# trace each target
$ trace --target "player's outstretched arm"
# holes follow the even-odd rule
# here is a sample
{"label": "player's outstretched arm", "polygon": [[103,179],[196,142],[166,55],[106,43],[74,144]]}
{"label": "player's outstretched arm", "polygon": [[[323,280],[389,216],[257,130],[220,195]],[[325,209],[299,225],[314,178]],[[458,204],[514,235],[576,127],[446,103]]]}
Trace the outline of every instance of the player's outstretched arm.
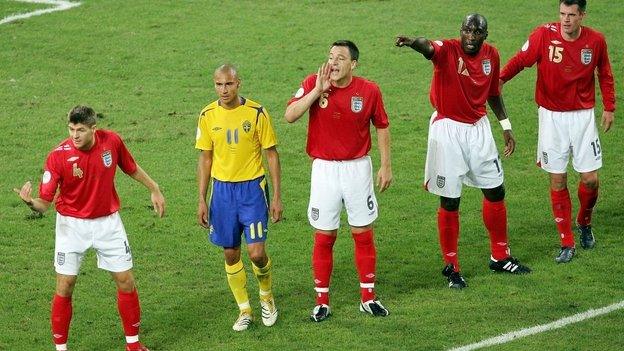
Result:
{"label": "player's outstretched arm", "polygon": [[202,150],[199,155],[197,171],[198,185],[198,201],[197,220],[198,224],[204,228],[209,228],[209,213],[207,203],[207,195],[210,182],[213,153],[211,150]]}
{"label": "player's outstretched arm", "polygon": [[423,37],[411,38],[406,36],[400,35],[395,38],[395,46],[399,47],[403,47],[405,46],[409,47],[422,54],[425,58],[430,59],[433,55],[434,49],[429,40]]}
{"label": "player's outstretched arm", "polygon": [[311,106],[321,95],[329,89],[331,85],[330,80],[331,67],[328,63],[324,63],[318,70],[315,88],[303,97],[287,106],[284,118],[290,123],[297,121]]}
{"label": "player's outstretched arm", "polygon": [[32,183],[28,180],[20,189],[14,188],[13,191],[17,193],[20,198],[24,201],[29,208],[40,213],[46,212],[49,207],[51,203],[47,201],[40,198],[34,198],[31,196],[32,190]]}
{"label": "player's outstretched arm", "polygon": [[390,136],[389,128],[377,128],[376,130],[377,132],[378,144],[380,155],[380,160],[381,164],[377,175],[377,179],[376,183],[380,192],[384,191],[390,186],[393,179],[391,164]]}
{"label": "player's outstretched arm", "polygon": [[283,210],[283,206],[281,198],[281,169],[279,155],[275,146],[273,146],[265,150],[269,171],[273,188],[273,195],[270,204],[270,216],[273,223],[279,222],[282,218]]}
{"label": "player's outstretched arm", "polygon": [[165,212],[165,200],[163,195],[160,190],[158,185],[141,167],[137,165],[137,169],[130,177],[144,185],[150,191],[151,195],[151,201],[153,205],[155,211],[159,217],[163,217]]}
{"label": "player's outstretched arm", "polygon": [[508,118],[502,95],[496,96],[490,96],[488,99],[488,103],[491,108],[495,114],[503,129],[503,135],[505,143],[504,156],[508,157],[512,155],[515,150],[516,143],[511,128],[511,123]]}

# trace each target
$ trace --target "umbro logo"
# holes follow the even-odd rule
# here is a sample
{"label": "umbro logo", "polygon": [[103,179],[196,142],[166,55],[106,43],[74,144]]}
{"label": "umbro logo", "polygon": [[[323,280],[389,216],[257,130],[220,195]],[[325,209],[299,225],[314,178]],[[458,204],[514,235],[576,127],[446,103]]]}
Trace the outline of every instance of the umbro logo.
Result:
{"label": "umbro logo", "polygon": [[215,127],[211,130],[214,131],[218,131],[222,129],[221,127]]}

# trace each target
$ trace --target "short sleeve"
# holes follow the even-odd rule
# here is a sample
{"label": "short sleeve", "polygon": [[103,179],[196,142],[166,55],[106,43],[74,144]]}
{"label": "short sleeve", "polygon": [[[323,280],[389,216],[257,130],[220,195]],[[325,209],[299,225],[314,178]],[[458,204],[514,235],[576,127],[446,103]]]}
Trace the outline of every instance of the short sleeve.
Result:
{"label": "short sleeve", "polygon": [[450,47],[450,43],[446,40],[436,40],[434,41],[430,41],[431,44],[434,50],[433,56],[431,57],[431,61],[435,64],[439,63],[440,62],[445,62],[445,58]]}
{"label": "short sleeve", "polygon": [[275,132],[271,122],[271,118],[267,110],[263,106],[262,109],[259,113],[256,126],[259,140],[260,144],[263,149],[267,149],[277,145],[277,140]]}
{"label": "short sleeve", "polygon": [[500,96],[501,94],[499,78],[500,78],[500,57],[498,51],[492,47],[492,78],[489,91],[488,96]]}
{"label": "short sleeve", "polygon": [[313,90],[316,84],[316,80],[317,74],[313,74],[305,78],[304,80],[301,84],[297,91],[296,91],[288,102],[287,104],[289,105],[297,101],[309,93]]}
{"label": "short sleeve", "polygon": [[387,128],[389,126],[389,122],[387,114],[385,108],[382,95],[380,90],[377,85],[373,85],[374,87],[374,92],[375,102],[372,119],[372,123],[376,128],[383,129]]}
{"label": "short sleeve", "polygon": [[132,155],[121,138],[118,134],[116,137],[118,158],[118,165],[123,172],[129,175],[134,174],[137,169],[137,165]]}
{"label": "short sleeve", "polygon": [[210,129],[208,123],[208,111],[203,111],[199,117],[196,134],[196,141],[195,148],[202,150],[213,150],[213,142],[211,138],[209,133]]}
{"label": "short sleeve", "polygon": [[61,180],[62,171],[59,167],[54,156],[54,151],[48,155],[44,167],[44,173],[43,173],[39,189],[39,197],[45,201],[52,202],[56,193],[59,184]]}

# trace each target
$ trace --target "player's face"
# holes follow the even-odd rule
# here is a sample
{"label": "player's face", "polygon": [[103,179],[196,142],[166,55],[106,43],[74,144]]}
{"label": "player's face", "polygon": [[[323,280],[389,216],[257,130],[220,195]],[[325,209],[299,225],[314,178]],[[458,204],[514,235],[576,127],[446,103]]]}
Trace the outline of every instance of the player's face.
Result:
{"label": "player's face", "polygon": [[222,106],[231,107],[236,107],[239,103],[239,99],[238,92],[240,85],[240,81],[237,76],[230,71],[220,71],[215,73],[214,78],[214,83],[216,92],[219,97],[220,102]]}
{"label": "player's face", "polygon": [[80,150],[89,150],[93,146],[94,142],[94,135],[96,127],[95,125],[90,127],[84,124],[80,123],[76,124],[72,123],[68,123],[68,128],[70,137],[75,147]]}
{"label": "player's face", "polygon": [[561,2],[560,7],[560,21],[562,33],[565,37],[572,39],[577,38],[580,32],[581,23],[585,15],[585,12],[580,11],[579,7],[576,4],[568,6]]}
{"label": "player's face", "polygon": [[348,47],[344,46],[334,46],[330,49],[328,63],[331,69],[330,76],[330,80],[337,83],[339,86],[350,82],[352,76],[352,72],[358,62],[351,59],[351,56]]}
{"label": "player's face", "polygon": [[469,55],[476,55],[479,51],[483,43],[487,36],[487,31],[479,26],[476,22],[470,22],[462,26],[460,33],[462,48],[465,53]]}

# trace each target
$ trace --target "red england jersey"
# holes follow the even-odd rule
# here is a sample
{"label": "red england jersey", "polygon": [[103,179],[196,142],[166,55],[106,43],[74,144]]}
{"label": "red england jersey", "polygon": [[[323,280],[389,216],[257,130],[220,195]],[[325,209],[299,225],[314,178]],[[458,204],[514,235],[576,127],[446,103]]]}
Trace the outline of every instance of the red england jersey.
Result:
{"label": "red england jersey", "polygon": [[530,67],[537,62],[537,76],[535,98],[538,105],[552,111],[569,111],[593,108],[595,104],[595,71],[597,72],[605,111],[615,111],[615,100],[614,81],[608,56],[606,40],[602,34],[588,27],[581,27],[580,37],[574,41],[567,41],[561,36],[560,23],[549,23],[535,29],[519,52],[506,64],[501,73],[501,80],[508,81],[526,67]]}
{"label": "red england jersey", "polygon": [[430,93],[430,102],[437,112],[439,118],[448,118],[465,123],[474,123],[487,114],[485,104],[489,96],[500,96],[499,85],[499,78],[500,60],[498,52],[494,47],[484,43],[477,54],[473,56],[464,53],[459,39],[450,40],[438,40],[430,42],[434,49],[434,53],[431,59],[434,66],[434,71]]}
{"label": "red england jersey", "polygon": [[[353,77],[351,82],[347,87],[341,88],[333,86],[316,101],[312,104],[309,110],[309,120],[306,152],[312,157],[327,160],[351,160],[366,156],[371,147],[370,122],[377,128],[383,129],[389,126],[388,116],[385,110],[380,89],[376,84],[361,77]],[[315,88],[317,74],[311,74],[303,81],[299,90],[288,103],[289,105],[298,100]]]}
{"label": "red england jersey", "polygon": [[96,130],[94,136],[95,142],[90,150],[84,151],[75,148],[70,138],[66,139],[48,155],[39,192],[39,197],[52,203],[58,187],[59,192],[56,202],[56,211],[65,216],[80,218],[96,218],[112,214],[120,208],[120,202],[114,186],[114,177],[118,166],[127,174],[132,174],[137,170],[137,166],[132,156],[119,136],[112,131]]}

